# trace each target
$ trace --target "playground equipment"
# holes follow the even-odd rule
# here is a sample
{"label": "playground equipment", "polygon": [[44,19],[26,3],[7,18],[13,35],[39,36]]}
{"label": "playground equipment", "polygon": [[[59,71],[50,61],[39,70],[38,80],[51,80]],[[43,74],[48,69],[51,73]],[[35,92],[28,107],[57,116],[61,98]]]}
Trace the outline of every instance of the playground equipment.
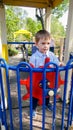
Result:
{"label": "playground equipment", "polygon": [[[62,107],[62,113],[61,120],[60,118],[61,123],[59,127],[60,130],[64,130],[66,127],[66,130],[68,130],[71,125],[72,125],[73,119],[73,72],[70,81],[71,81],[70,96],[70,102],[68,106],[68,109],[66,107],[66,92],[67,88],[68,72],[73,69],[73,59],[68,62],[65,67],[59,67],[55,64],[50,62],[45,65],[44,68],[34,68],[32,67],[28,64],[24,62],[19,63],[17,66],[11,66],[6,63],[4,59],[0,59],[0,89],[1,93],[0,102],[0,118],[1,130],[5,129],[6,130],[10,129],[11,130],[17,129],[14,126],[14,120],[15,116],[13,119],[13,112],[11,96],[10,90],[9,75],[9,70],[15,71],[16,72],[17,80],[17,85],[18,103],[18,116],[19,122],[18,120],[19,128],[20,130],[25,129],[25,125],[23,128],[23,126],[25,122],[25,119],[23,124],[23,121],[22,112],[23,114],[22,107],[21,88],[20,81],[20,71],[27,72],[29,72],[30,78],[30,128],[28,129],[33,130],[33,126],[32,111],[32,84],[33,72],[43,73],[43,80],[42,78],[43,84],[42,83],[43,93],[43,97],[42,114],[42,128],[40,129],[45,130],[45,126],[46,122],[45,121],[47,117],[46,118],[45,111],[45,100],[46,92],[50,90],[54,90],[52,91],[54,92],[53,107],[52,120],[52,124],[51,130],[55,130],[55,127],[57,130],[56,123],[56,118],[57,120],[56,113],[57,115],[56,111],[57,105],[56,100],[56,96],[58,85],[58,79],[59,71],[65,71],[65,76],[64,89],[64,93]],[[54,71],[56,74],[55,83],[55,87],[52,89],[52,88],[48,89],[46,87],[46,73],[51,73],[49,72]],[[6,111],[5,106],[4,91],[3,87],[2,72],[4,69],[6,76],[6,80],[8,95],[8,108]],[[48,68],[49,64],[50,66],[52,63],[55,67],[51,69],[52,68]],[[9,124],[7,118],[8,116],[7,111],[9,114],[9,120],[10,118]],[[50,115],[48,114],[47,116],[49,117]],[[67,109],[67,113],[66,112],[66,108]],[[68,114],[66,115],[65,115],[65,113]],[[66,118],[65,120],[65,116],[67,117]],[[49,128],[49,123],[48,126]]]}
{"label": "playground equipment", "polygon": [[[22,53],[23,57],[23,62],[25,58],[26,61],[28,61],[28,49],[24,46],[31,45],[31,49],[33,46],[33,44],[36,44],[34,42],[30,42],[24,41],[26,42],[22,41],[24,42],[20,41],[22,42],[9,42],[6,44],[13,44],[19,46],[19,45],[23,45],[21,48]],[[24,54],[24,52],[25,52],[25,53]]]}
{"label": "playground equipment", "polygon": [[[32,90],[33,94],[32,93],[33,97],[38,99],[38,103],[41,105],[43,103],[42,100],[43,84],[43,80],[42,82],[43,76],[43,74],[39,72],[36,73],[35,71],[32,75],[32,88],[33,92]],[[51,96],[55,95],[54,94],[53,90],[54,92],[55,83],[56,73],[54,72],[48,72],[50,73],[46,73],[46,80],[45,80],[47,91],[46,92],[46,97],[47,95],[46,99],[49,95]],[[30,99],[30,75],[28,78],[23,80],[23,79],[20,80],[20,84],[26,86],[27,92],[22,98],[24,100],[28,99],[29,97]],[[58,79],[58,85],[57,89],[61,86],[59,85],[64,85],[64,80],[61,79],[60,73],[59,72]],[[45,60],[45,64],[48,64],[46,63],[50,62],[50,58],[47,57]],[[39,68],[44,68],[44,66],[40,66]],[[34,67],[32,64],[31,66],[34,68]],[[48,68],[51,68],[49,65]]]}
{"label": "playground equipment", "polygon": [[[9,5],[14,5],[18,6],[16,5],[20,6],[18,5],[27,6],[42,8],[46,8],[46,10],[48,6],[49,7],[53,8],[59,4],[59,3],[63,1],[61,0],[56,1],[58,0],[55,0],[51,2],[50,0],[49,0],[45,2],[44,1],[40,2],[37,2],[36,0],[36,4],[34,0],[32,1],[34,2],[29,1],[31,2],[27,1],[28,2],[24,1],[15,1],[15,2],[12,0],[4,0],[6,1],[2,0],[4,1],[1,0],[1,7],[8,4]],[[69,53],[71,50],[69,52],[69,48],[73,50],[72,47],[72,38],[73,34],[72,36],[73,31],[71,30],[73,30],[71,26],[72,26],[73,21],[72,17],[73,19],[72,15],[73,15],[72,11],[73,13],[72,9],[73,10],[72,6],[73,4],[73,0],[70,0],[70,6],[69,10],[70,8],[69,19],[68,17],[69,23],[68,21],[69,25],[67,31],[66,49],[65,49],[67,53],[64,54],[66,54],[65,58],[67,62],[69,54]],[[1,19],[2,23],[1,21],[2,32],[3,36],[2,34],[1,39],[2,43],[6,43],[6,34],[5,23],[4,10],[5,9],[1,8],[0,13],[1,11]],[[0,105],[0,116],[2,124],[5,126],[5,129],[6,127],[5,125],[7,124],[5,123],[6,121],[4,110],[6,109],[2,109],[1,104]],[[68,116],[72,118],[69,118],[68,123],[69,123],[68,126],[66,124],[68,130],[69,125],[73,123],[69,121],[69,120],[73,118],[73,116],[71,116],[70,116],[71,114],[72,115],[73,111],[71,111],[72,109],[73,110],[72,104],[71,106],[69,104],[69,109],[70,111]],[[3,53],[5,52],[5,59],[8,59],[6,55],[7,53],[6,49],[7,49],[5,45],[4,49],[6,51],[2,51]],[[0,77],[0,86],[3,86],[3,84],[1,81],[2,74]],[[22,122],[20,117],[20,123],[18,124],[21,124],[20,127],[21,130],[22,128]],[[66,67],[65,69],[66,73],[67,74],[69,73],[67,73],[69,68]],[[32,129],[32,119],[30,124],[30,130]],[[66,84],[67,84],[67,80],[66,81],[65,85],[65,89],[66,89],[67,85]],[[6,65],[7,70],[10,68],[8,67],[10,66]],[[68,66],[73,68],[72,66],[69,65],[71,64],[67,64]],[[64,104],[63,111],[65,108],[65,101]],[[11,122],[10,124],[10,128],[13,129],[13,127],[11,127]],[[71,97],[71,104],[73,101],[73,100]],[[62,122],[64,122],[64,118],[62,118]],[[63,130],[64,125],[61,124]],[[10,121],[12,122],[11,118],[12,119],[10,115]],[[7,73],[7,79],[8,77],[8,71]],[[71,94],[73,94],[73,90],[72,88],[72,92]],[[63,115],[65,111],[61,114]],[[44,126],[41,128],[44,129]],[[2,101],[3,103],[3,99],[2,97]],[[66,79],[68,78],[67,77],[68,75],[66,77]],[[20,107],[18,108],[21,108],[21,104]],[[46,21],[48,21],[47,18]],[[66,91],[66,90],[65,90],[64,94]],[[8,104],[9,106],[11,105],[9,104]],[[11,108],[10,112],[12,110]],[[44,124],[44,122],[41,123]],[[73,77],[72,80],[73,82]],[[3,93],[2,96],[3,98]],[[73,97],[72,95],[70,96]],[[20,116],[21,118],[21,113]],[[43,118],[44,120],[44,115]],[[1,46],[0,48],[2,48]],[[47,13],[48,15],[48,12]],[[15,69],[16,71],[16,68]],[[73,86],[73,83],[72,84]],[[2,91],[1,92],[2,94]],[[19,110],[20,112],[20,109]]]}

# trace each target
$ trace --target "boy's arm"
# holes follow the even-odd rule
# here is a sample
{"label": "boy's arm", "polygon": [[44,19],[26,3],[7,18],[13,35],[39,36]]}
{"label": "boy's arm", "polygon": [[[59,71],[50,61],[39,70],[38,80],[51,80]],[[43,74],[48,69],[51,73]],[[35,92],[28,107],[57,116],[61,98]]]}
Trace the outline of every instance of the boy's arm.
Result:
{"label": "boy's arm", "polygon": [[35,57],[32,55],[30,58],[29,63],[32,67],[32,64],[35,68]]}
{"label": "boy's arm", "polygon": [[64,63],[59,61],[59,59],[55,56],[57,55],[54,55],[54,59],[55,63],[56,63],[60,66],[65,66],[65,64]]}

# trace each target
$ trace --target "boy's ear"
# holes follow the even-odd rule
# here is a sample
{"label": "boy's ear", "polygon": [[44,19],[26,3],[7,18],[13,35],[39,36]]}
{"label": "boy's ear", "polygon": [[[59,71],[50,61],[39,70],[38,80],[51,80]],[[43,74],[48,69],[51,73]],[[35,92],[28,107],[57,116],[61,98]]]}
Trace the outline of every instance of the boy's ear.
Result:
{"label": "boy's ear", "polygon": [[50,37],[50,41],[51,43],[51,39]]}
{"label": "boy's ear", "polygon": [[38,43],[35,43],[35,44],[38,49]]}
{"label": "boy's ear", "polygon": [[39,44],[35,43],[36,46]]}

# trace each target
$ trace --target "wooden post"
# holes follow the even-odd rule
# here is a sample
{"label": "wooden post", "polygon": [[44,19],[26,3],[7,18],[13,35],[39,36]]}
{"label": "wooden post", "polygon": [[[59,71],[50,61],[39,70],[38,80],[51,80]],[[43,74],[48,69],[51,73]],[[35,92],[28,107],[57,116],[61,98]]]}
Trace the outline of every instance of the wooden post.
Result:
{"label": "wooden post", "polygon": [[63,53],[64,42],[64,38],[60,38],[60,61],[63,61],[64,51]]}
{"label": "wooden post", "polygon": [[49,33],[51,30],[51,10],[53,10],[49,7],[47,8],[46,9],[45,14],[46,12],[45,17],[45,28]]}
{"label": "wooden post", "polygon": [[[65,45],[64,58],[64,62],[67,63],[69,59],[70,53],[73,52],[73,0],[70,0],[69,3],[70,3],[69,6],[68,21],[67,26],[66,36]],[[67,95],[66,99],[67,101],[69,97],[70,87],[70,83],[71,73],[69,73],[69,77],[68,75],[69,79],[68,77],[68,82],[67,86],[68,84],[67,91]]]}
{"label": "wooden post", "polygon": [[[6,27],[5,14],[5,9],[2,5],[2,7],[0,7],[0,58],[4,58],[8,63],[8,51],[7,44],[6,31]],[[3,82],[4,86],[3,84],[4,90],[5,102],[5,106],[7,109],[7,91],[6,80],[5,73],[3,70]]]}

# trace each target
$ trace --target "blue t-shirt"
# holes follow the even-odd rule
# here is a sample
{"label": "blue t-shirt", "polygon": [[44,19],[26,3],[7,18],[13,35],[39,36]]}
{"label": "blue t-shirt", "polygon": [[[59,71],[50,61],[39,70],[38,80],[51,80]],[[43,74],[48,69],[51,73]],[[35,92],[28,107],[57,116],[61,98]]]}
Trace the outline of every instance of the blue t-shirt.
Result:
{"label": "blue t-shirt", "polygon": [[58,65],[59,65],[59,61],[58,58],[54,55],[55,54],[50,51],[46,51],[48,52],[45,54],[42,53],[37,50],[31,57],[29,61],[29,63],[34,65],[34,67],[39,68],[37,67],[44,66],[45,62],[45,58],[48,57],[50,58],[50,61],[56,63]]}

